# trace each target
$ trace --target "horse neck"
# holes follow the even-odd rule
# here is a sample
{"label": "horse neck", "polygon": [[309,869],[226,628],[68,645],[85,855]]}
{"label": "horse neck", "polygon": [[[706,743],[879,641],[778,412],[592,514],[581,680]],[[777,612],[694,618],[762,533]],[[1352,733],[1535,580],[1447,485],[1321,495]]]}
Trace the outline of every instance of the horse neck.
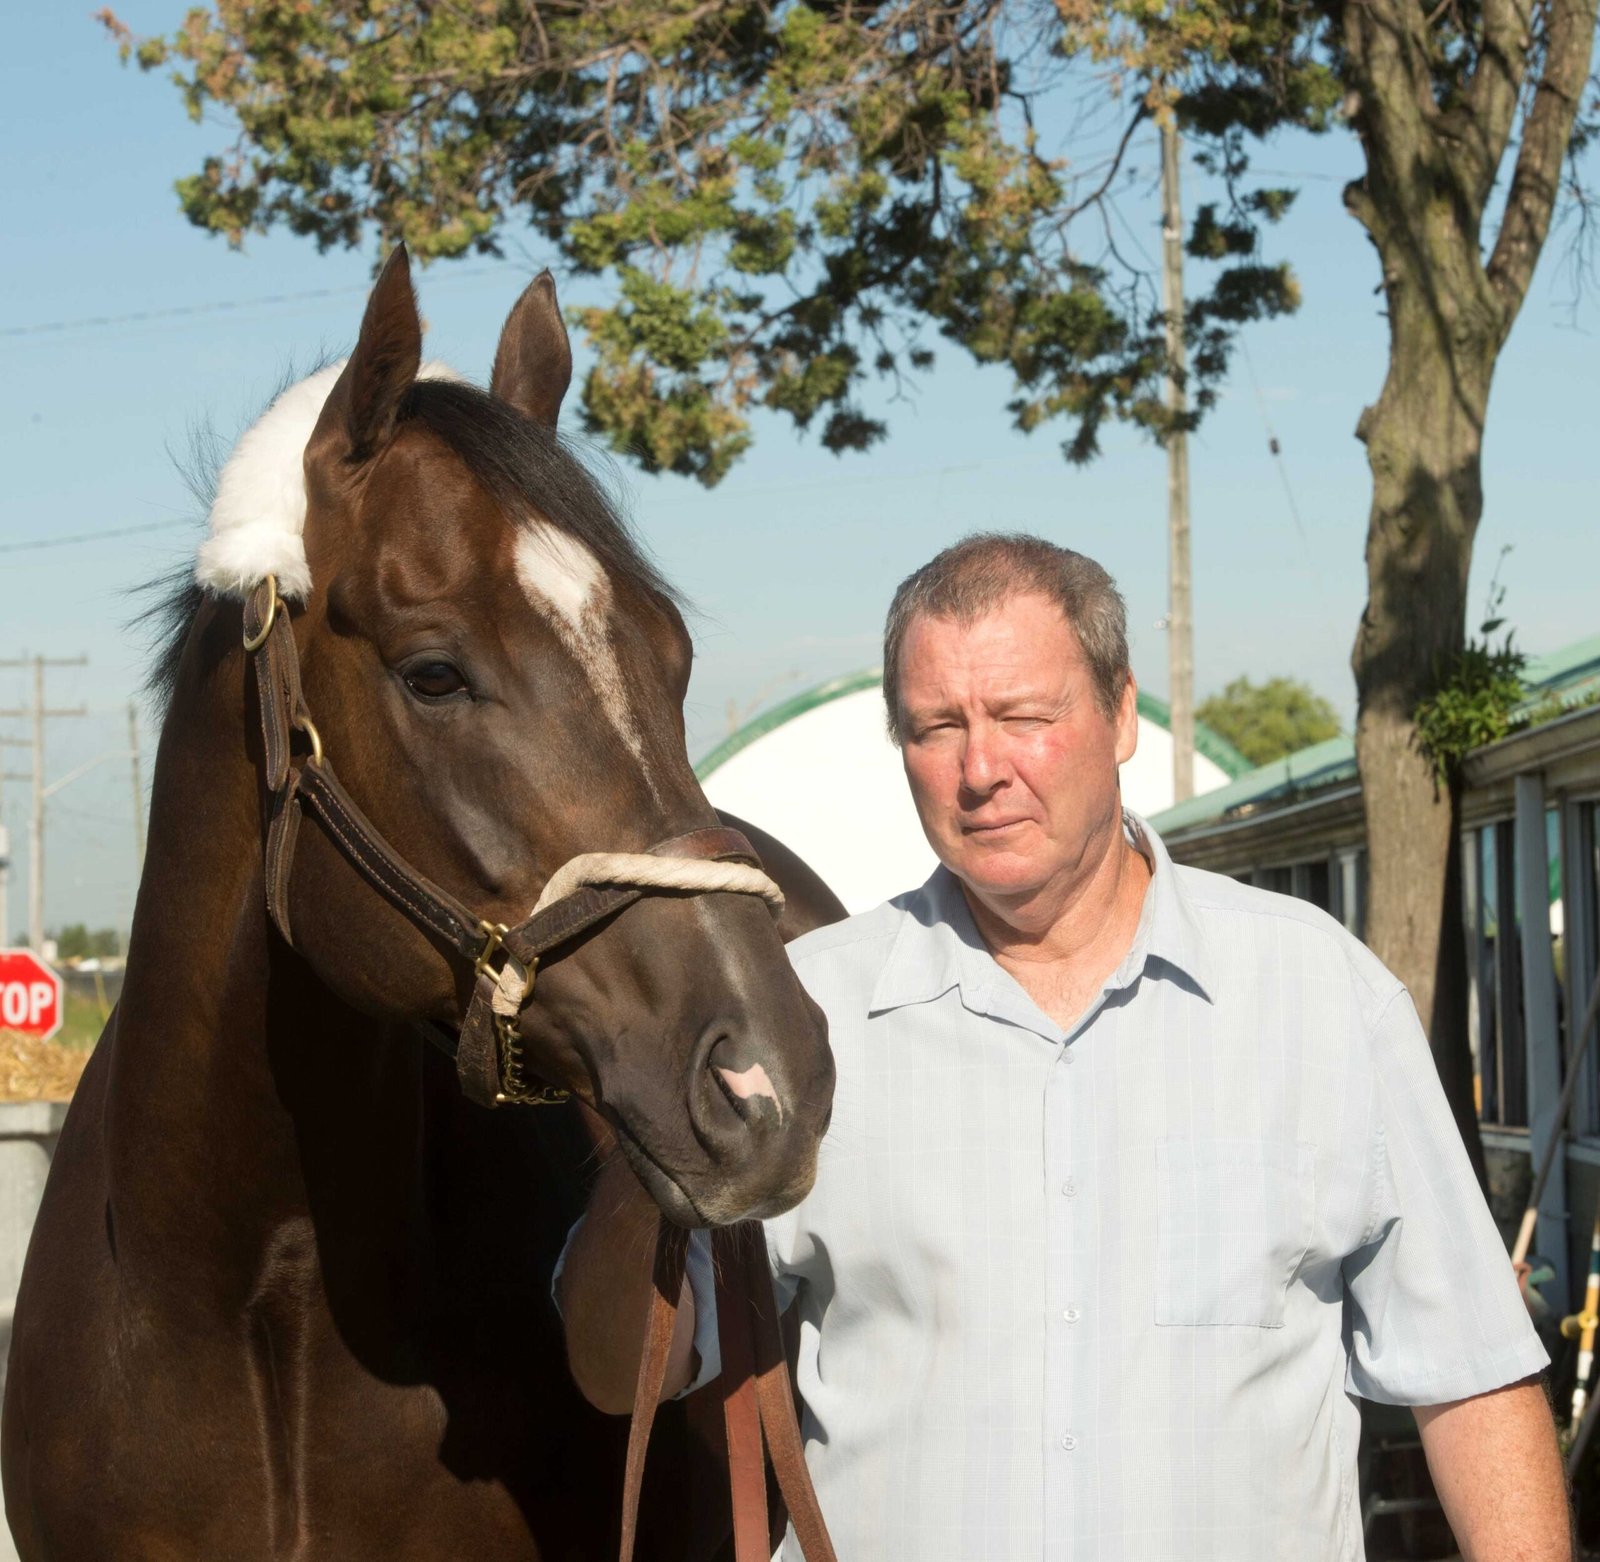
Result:
{"label": "horse neck", "polygon": [[218,1287],[250,1286],[257,1271],[276,1262],[284,1243],[325,1254],[332,1243],[403,1284],[405,1264],[394,1251],[413,1240],[420,1197],[418,1047],[340,1003],[269,927],[263,892],[261,786],[246,669],[235,651],[204,677],[188,654],[157,753],[145,871],[137,900],[126,978],[108,1048],[105,1100],[108,1190],[126,1238],[118,1245],[126,1271],[147,1243],[151,1270],[182,1254],[182,1285],[195,1285],[194,1266],[214,1265]]}

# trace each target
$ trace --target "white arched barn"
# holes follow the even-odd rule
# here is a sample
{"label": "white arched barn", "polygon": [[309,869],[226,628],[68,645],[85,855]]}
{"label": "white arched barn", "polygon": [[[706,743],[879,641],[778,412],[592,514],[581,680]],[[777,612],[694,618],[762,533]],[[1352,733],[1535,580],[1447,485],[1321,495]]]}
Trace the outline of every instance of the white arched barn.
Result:
{"label": "white arched barn", "polygon": [[[816,869],[854,913],[921,883],[935,865],[908,794],[899,754],[886,735],[880,673],[874,670],[840,677],[794,697],[752,719],[703,758],[696,768],[710,802],[776,835]],[[1143,816],[1158,812],[1173,803],[1172,745],[1166,704],[1141,692],[1138,698],[1139,732],[1137,752],[1121,771],[1125,804]],[[1197,795],[1219,787],[1251,768],[1234,748],[1202,727],[1196,734],[1195,785]]]}

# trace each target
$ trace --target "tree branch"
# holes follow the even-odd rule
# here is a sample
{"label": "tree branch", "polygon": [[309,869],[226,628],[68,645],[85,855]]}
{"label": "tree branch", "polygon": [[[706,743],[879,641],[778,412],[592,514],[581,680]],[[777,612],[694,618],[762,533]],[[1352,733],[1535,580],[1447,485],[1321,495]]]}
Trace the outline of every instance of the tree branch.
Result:
{"label": "tree branch", "polygon": [[1489,198],[1511,134],[1532,48],[1533,8],[1528,0],[1483,0],[1482,45],[1458,111],[1446,115],[1450,136],[1467,151],[1474,165],[1469,191],[1475,207],[1480,212]]}
{"label": "tree branch", "polygon": [[1136,130],[1150,115],[1148,104],[1141,102],[1126,127],[1113,154],[1109,168],[1103,180],[1087,197],[1068,208],[1054,223],[1058,231],[1065,228],[1074,218],[1090,207],[1098,204],[1107,193],[1121,169]]}
{"label": "tree branch", "polygon": [[1504,312],[1503,333],[1508,333],[1527,291],[1551,222],[1572,127],[1587,78],[1596,29],[1597,0],[1550,0],[1549,23],[1543,68],[1523,124],[1521,141],[1508,194],[1506,212],[1486,271]]}
{"label": "tree branch", "polygon": [[1398,0],[1346,0],[1341,7],[1344,50],[1355,76],[1361,104],[1354,123],[1366,146],[1369,177],[1381,177],[1407,205],[1424,200],[1429,192],[1417,185],[1421,167],[1435,163],[1440,113],[1433,91],[1427,24],[1421,7]]}

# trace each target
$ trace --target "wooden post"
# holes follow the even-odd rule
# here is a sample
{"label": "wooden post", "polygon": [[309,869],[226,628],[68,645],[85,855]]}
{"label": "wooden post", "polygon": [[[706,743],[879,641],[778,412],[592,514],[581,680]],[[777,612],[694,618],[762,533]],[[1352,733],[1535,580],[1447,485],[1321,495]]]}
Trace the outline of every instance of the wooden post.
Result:
{"label": "wooden post", "polygon": [[74,658],[56,659],[39,656],[18,660],[0,661],[0,668],[32,667],[34,675],[34,695],[31,707],[0,712],[0,717],[13,718],[31,717],[33,760],[31,778],[33,785],[30,825],[29,898],[29,942],[36,955],[42,952],[44,921],[44,801],[48,790],[44,782],[44,723],[47,718],[87,715],[86,705],[70,709],[47,709],[44,702],[44,683],[46,667],[86,666],[88,657],[80,655]]}
{"label": "wooden post", "polygon": [[[1553,1304],[1561,1312],[1570,1305],[1568,1239],[1563,1137],[1565,1125],[1555,980],[1549,921],[1549,885],[1543,776],[1536,773],[1514,777],[1516,869],[1515,896],[1520,918],[1530,1151],[1536,1157],[1543,1146],[1549,1146],[1550,1173],[1537,1201],[1537,1251],[1554,1267]],[[1501,937],[1511,936],[1512,930],[1502,924]]]}
{"label": "wooden post", "polygon": [[145,850],[138,718],[136,701],[130,700],[128,707],[129,741],[136,860],[141,871],[144,863]]}
{"label": "wooden post", "polygon": [[[1170,717],[1173,752],[1174,802],[1182,802],[1194,794],[1194,727],[1193,638],[1190,559],[1189,484],[1186,431],[1177,426],[1167,435],[1169,543],[1169,653]],[[1163,289],[1169,369],[1166,386],[1167,408],[1175,422],[1186,414],[1182,229],[1179,175],[1179,139],[1174,116],[1169,112],[1161,124],[1163,233]]]}

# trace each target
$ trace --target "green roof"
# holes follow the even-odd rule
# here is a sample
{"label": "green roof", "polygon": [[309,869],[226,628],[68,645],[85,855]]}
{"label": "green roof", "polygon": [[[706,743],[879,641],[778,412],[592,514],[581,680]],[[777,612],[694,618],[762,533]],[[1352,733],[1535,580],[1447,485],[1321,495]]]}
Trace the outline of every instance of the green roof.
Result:
{"label": "green roof", "polygon": [[832,679],[794,696],[758,715],[740,727],[703,757],[694,767],[696,778],[703,781],[730,759],[758,738],[815,708],[868,688],[881,687],[881,669],[872,669]]}
{"label": "green roof", "polygon": [[1533,704],[1554,694],[1566,703],[1600,689],[1600,635],[1596,635],[1544,656],[1530,657],[1523,676],[1534,696],[1528,703]]}
{"label": "green roof", "polygon": [[1322,741],[1246,773],[1222,787],[1191,798],[1151,817],[1150,823],[1162,836],[1227,815],[1252,810],[1269,803],[1288,803],[1308,791],[1321,790],[1342,781],[1353,781],[1357,775],[1353,739],[1343,735]]}
{"label": "green roof", "polygon": [[[881,688],[882,669],[871,669],[835,678],[796,695],[751,719],[710,751],[694,767],[696,777],[703,782],[731,758],[760,737],[815,708],[868,688]],[[1250,770],[1249,761],[1216,732],[1196,722],[1195,749],[1231,777],[1240,777]],[[1137,694],[1137,714],[1170,731],[1170,706],[1160,699],[1141,690]]]}
{"label": "green roof", "polygon": [[[1227,785],[1188,800],[1151,817],[1151,825],[1164,835],[1276,805],[1286,805],[1309,793],[1356,781],[1357,771],[1353,738],[1340,736],[1310,746],[1243,774]],[[1529,658],[1523,677],[1529,693],[1518,709],[1525,713],[1554,695],[1567,704],[1600,688],[1600,638],[1599,634],[1543,656]]]}
{"label": "green roof", "polygon": [[[1195,750],[1213,762],[1230,778],[1237,778],[1247,773],[1251,768],[1249,760],[1226,739],[1201,722],[1195,721]],[[1137,709],[1139,714],[1167,731],[1171,730],[1170,707],[1168,703],[1140,689],[1137,694]]]}

